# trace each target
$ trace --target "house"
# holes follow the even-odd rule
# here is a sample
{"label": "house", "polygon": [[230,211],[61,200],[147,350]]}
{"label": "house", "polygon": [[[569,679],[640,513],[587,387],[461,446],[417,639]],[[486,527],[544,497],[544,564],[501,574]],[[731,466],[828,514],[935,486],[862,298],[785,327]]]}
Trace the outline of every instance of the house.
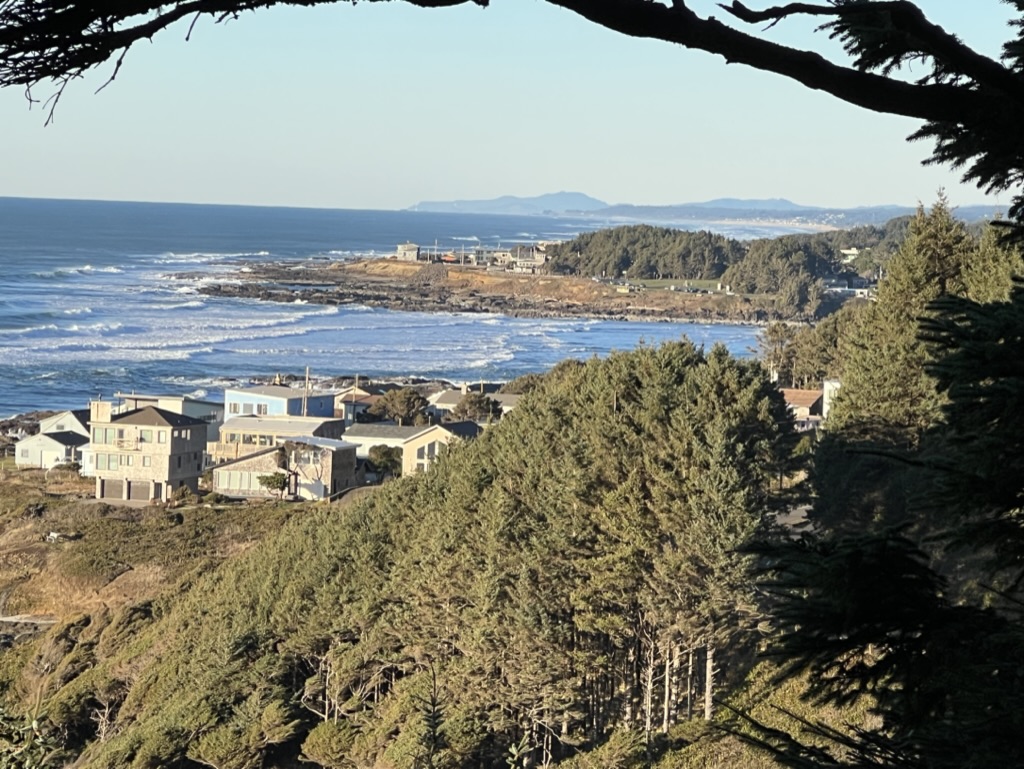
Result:
{"label": "house", "polygon": [[406,242],[397,246],[395,258],[400,261],[410,261],[414,262],[419,260],[420,256],[420,250],[419,246],[410,242]]}
{"label": "house", "polygon": [[63,463],[83,463],[83,452],[89,441],[89,409],[62,411],[40,420],[38,434],[25,437],[18,441],[15,447],[15,456],[16,466],[20,468],[49,468]]}
{"label": "house", "polygon": [[457,441],[467,440],[477,437],[484,429],[474,422],[453,422],[439,424],[421,428],[420,432],[405,441],[403,445],[403,462],[402,469],[403,475],[410,475],[416,472],[423,472],[440,456],[447,452],[449,445]]}
{"label": "house", "polygon": [[357,449],[357,457],[361,459],[368,459],[370,447],[381,445],[393,448],[402,448],[407,440],[424,431],[427,426],[405,426],[383,422],[381,423],[356,423],[345,430],[344,440],[355,445]]}
{"label": "house", "polygon": [[802,431],[813,429],[820,424],[822,417],[822,407],[823,393],[819,390],[808,390],[792,388],[782,388],[781,391],[787,406],[794,417],[796,429]]}
{"label": "house", "polygon": [[71,432],[79,434],[88,438],[90,434],[89,427],[89,408],[63,411],[39,421],[39,433]]}
{"label": "house", "polygon": [[89,443],[89,438],[79,433],[65,430],[57,432],[41,433],[23,439],[15,445],[15,460],[17,468],[50,468],[58,465],[81,462],[81,448]]}
{"label": "house", "polygon": [[356,448],[353,444],[333,439],[300,437],[293,440],[283,440],[279,445],[265,448],[213,468],[213,491],[233,498],[273,498],[277,493],[261,485],[259,477],[279,473],[286,474],[288,483],[283,495],[296,499],[325,499],[343,490],[360,484],[357,471]]}
{"label": "house", "polygon": [[122,413],[152,406],[175,413],[199,419],[207,423],[207,441],[218,440],[219,430],[225,419],[225,404],[218,402],[199,399],[188,395],[157,395],[117,392],[113,397],[119,402],[114,408],[114,413]]}
{"label": "house", "polygon": [[393,383],[371,384],[358,385],[358,378],[357,383],[334,393],[334,417],[343,418],[347,427],[353,424],[389,390],[400,389],[401,385]]}
{"label": "house", "polygon": [[307,417],[334,417],[334,393],[327,393],[320,391],[310,391],[279,385],[267,385],[240,389],[225,389],[225,410],[228,419],[239,416],[284,416]]}
{"label": "house", "polygon": [[151,406],[115,414],[111,401],[93,401],[90,406],[91,449],[93,454],[97,499],[146,500],[168,500],[177,489],[184,487],[198,492],[198,480],[204,468],[204,452],[206,445],[207,423],[202,420]]}
{"label": "house", "polygon": [[229,419],[222,427],[220,441],[208,445],[207,450],[214,464],[231,461],[266,448],[276,446],[287,438],[317,438],[340,439],[345,430],[344,421],[340,419],[317,417],[285,416],[241,416]]}
{"label": "house", "polygon": [[[472,390],[467,384],[458,389],[443,390],[428,397],[428,402],[431,413],[439,418],[443,418],[452,412],[465,395],[469,392],[475,392],[479,390]],[[520,394],[493,392],[486,396],[498,402],[501,407],[502,415],[509,413],[516,405],[521,397]]]}
{"label": "house", "polygon": [[444,453],[453,441],[471,439],[484,430],[481,426],[473,422],[454,422],[432,425],[408,426],[380,423],[355,424],[345,432],[345,440],[357,446],[357,458],[368,459],[370,450],[374,446],[384,446],[401,449],[403,475],[425,470],[436,458]]}

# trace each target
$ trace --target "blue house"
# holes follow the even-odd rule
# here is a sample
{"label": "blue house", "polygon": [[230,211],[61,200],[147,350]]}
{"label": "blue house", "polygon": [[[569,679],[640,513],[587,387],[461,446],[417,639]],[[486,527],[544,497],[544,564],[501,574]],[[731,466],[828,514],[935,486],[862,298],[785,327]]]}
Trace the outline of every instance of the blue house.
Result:
{"label": "blue house", "polygon": [[239,389],[226,389],[225,394],[225,411],[228,419],[237,416],[251,415],[256,416],[289,416],[334,417],[334,393],[315,392],[279,385],[269,385]]}

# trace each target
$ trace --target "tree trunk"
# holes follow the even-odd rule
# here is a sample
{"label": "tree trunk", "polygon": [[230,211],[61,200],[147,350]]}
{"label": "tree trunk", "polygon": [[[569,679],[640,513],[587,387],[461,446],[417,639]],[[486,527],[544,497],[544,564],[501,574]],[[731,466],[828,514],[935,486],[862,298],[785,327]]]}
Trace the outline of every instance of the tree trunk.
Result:
{"label": "tree trunk", "polygon": [[693,684],[694,672],[694,649],[691,647],[688,651],[687,676],[686,683],[686,719],[691,720],[693,716],[693,694],[694,688]]}
{"label": "tree trunk", "polygon": [[713,641],[708,640],[706,651],[705,685],[704,702],[704,719],[709,722],[713,716],[713,701],[714,679],[715,674],[714,661],[715,648]]}

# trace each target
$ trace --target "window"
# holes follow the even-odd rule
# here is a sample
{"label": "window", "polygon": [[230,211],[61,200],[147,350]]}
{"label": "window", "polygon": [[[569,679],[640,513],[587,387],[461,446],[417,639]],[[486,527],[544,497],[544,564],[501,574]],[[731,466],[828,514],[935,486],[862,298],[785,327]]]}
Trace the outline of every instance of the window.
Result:
{"label": "window", "polygon": [[108,456],[105,454],[95,454],[95,464],[97,470],[104,470],[108,469]]}
{"label": "window", "polygon": [[157,437],[158,443],[167,443],[167,430],[158,430]]}
{"label": "window", "polygon": [[66,429],[64,424],[63,423],[59,423],[55,425],[55,431],[63,431]]}
{"label": "window", "polygon": [[118,459],[118,455],[112,453],[109,457],[108,469],[113,470],[117,470],[119,464]]}
{"label": "window", "polygon": [[141,429],[140,432],[140,436],[139,440],[143,443],[153,443],[153,429]]}
{"label": "window", "polygon": [[20,456],[23,458],[28,458],[29,456],[29,449],[25,448],[22,448],[20,452]]}
{"label": "window", "polygon": [[261,403],[257,405],[256,413],[259,415],[268,415],[268,404],[264,403]]}
{"label": "window", "polygon": [[243,404],[243,414],[247,415],[251,415],[253,412],[253,404]]}
{"label": "window", "polygon": [[116,436],[118,440],[123,440],[125,437],[125,430],[122,428],[118,428],[116,432]]}
{"label": "window", "polygon": [[233,402],[229,404],[229,413],[236,414],[240,413],[240,407],[237,402]]}
{"label": "window", "polygon": [[181,455],[177,455],[177,467],[180,469],[182,465],[182,459]]}
{"label": "window", "polygon": [[102,442],[106,444],[113,444],[115,441],[115,428],[104,428],[104,439]]}
{"label": "window", "polygon": [[121,458],[121,462],[123,466],[129,467],[133,466],[133,458],[131,455],[127,455]]}
{"label": "window", "polygon": [[100,445],[103,441],[103,428],[92,428],[92,442]]}
{"label": "window", "polygon": [[145,454],[142,458],[142,467],[151,467],[152,462],[152,458]]}

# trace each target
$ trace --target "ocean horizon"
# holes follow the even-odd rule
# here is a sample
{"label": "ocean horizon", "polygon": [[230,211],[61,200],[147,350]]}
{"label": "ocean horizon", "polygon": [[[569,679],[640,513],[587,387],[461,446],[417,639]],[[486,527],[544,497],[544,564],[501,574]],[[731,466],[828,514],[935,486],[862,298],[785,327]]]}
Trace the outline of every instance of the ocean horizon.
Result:
{"label": "ocean horizon", "polygon": [[0,418],[35,410],[84,408],[91,398],[127,391],[219,397],[224,388],[243,384],[251,378],[303,373],[308,365],[315,376],[416,377],[453,381],[502,380],[548,369],[564,358],[585,358],[686,336],[699,345],[723,344],[736,355],[749,355],[756,342],[756,326],[574,319],[527,319],[485,314],[409,313],[359,307],[337,307],[210,297],[197,292],[202,285],[257,262],[349,259],[390,254],[403,242],[444,250],[565,239],[612,223],[559,217],[464,214],[191,204],[0,198],[0,403]]}

